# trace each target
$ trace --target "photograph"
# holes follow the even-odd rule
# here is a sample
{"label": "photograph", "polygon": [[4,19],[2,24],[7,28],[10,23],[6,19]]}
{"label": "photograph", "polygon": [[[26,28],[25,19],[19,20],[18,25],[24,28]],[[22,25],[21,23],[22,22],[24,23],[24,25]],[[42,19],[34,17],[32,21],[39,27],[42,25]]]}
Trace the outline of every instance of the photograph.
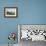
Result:
{"label": "photograph", "polygon": [[18,8],[16,7],[5,7],[4,10],[4,16],[7,17],[12,17],[10,18],[14,17],[17,17],[18,15]]}

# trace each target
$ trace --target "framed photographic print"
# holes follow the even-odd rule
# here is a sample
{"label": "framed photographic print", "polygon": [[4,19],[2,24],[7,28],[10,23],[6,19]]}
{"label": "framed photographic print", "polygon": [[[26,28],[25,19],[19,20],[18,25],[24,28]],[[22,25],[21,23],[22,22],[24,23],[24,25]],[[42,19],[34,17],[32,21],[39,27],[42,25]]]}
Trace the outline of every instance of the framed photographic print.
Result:
{"label": "framed photographic print", "polygon": [[14,18],[18,16],[18,8],[16,7],[5,7],[4,10],[4,15],[5,17]]}

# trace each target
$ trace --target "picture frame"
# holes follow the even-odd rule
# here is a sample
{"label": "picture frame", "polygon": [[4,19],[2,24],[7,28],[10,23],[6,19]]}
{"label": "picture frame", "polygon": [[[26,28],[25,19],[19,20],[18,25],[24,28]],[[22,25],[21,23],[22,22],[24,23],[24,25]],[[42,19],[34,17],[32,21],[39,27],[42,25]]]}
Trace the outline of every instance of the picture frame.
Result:
{"label": "picture frame", "polygon": [[4,17],[11,18],[16,18],[18,15],[18,8],[16,7],[4,7]]}

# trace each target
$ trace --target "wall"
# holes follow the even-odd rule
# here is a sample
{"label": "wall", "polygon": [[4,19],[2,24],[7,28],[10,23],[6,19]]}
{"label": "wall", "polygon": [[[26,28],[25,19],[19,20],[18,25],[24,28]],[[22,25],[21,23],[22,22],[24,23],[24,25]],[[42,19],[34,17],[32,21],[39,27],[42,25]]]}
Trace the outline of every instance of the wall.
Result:
{"label": "wall", "polygon": [[[8,37],[9,32],[17,32],[18,31],[17,28],[17,24],[46,24],[46,0],[0,0],[0,44],[7,44],[8,42],[7,35]],[[4,18],[4,7],[16,7],[17,5],[18,9],[18,18]],[[17,41],[16,40],[16,42],[17,42]]]}

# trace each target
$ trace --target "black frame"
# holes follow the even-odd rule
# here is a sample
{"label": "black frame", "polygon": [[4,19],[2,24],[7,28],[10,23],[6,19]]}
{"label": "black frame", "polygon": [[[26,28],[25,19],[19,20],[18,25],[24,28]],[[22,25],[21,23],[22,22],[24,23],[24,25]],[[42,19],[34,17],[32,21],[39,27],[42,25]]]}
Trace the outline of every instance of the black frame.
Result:
{"label": "black frame", "polygon": [[[14,18],[18,17],[18,7],[4,7],[4,17],[7,18]],[[6,16],[5,13],[6,8],[12,8],[10,9],[15,8],[16,10],[16,16]]]}

